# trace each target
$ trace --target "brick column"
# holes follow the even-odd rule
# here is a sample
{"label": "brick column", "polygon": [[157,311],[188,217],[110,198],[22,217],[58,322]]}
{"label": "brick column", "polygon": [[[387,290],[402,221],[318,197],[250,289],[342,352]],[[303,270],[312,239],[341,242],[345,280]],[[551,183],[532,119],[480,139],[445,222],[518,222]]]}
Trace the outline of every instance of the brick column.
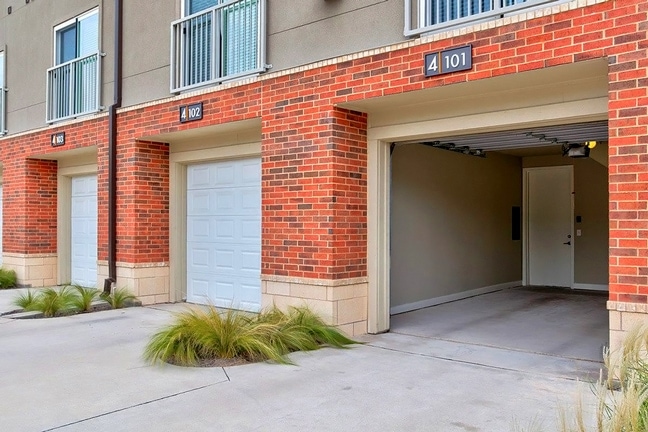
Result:
{"label": "brick column", "polygon": [[367,197],[366,120],[365,114],[330,107],[306,114],[300,104],[277,102],[277,108],[263,118],[262,167],[262,274],[263,304],[267,306],[273,304],[280,306],[308,304],[349,334],[366,333],[367,295],[366,274],[367,238],[366,201]]}
{"label": "brick column", "polygon": [[57,161],[15,158],[3,166],[3,266],[16,271],[19,284],[30,286],[56,285],[57,245]]}
{"label": "brick column", "polygon": [[[165,143],[139,141],[128,138],[120,141],[118,145],[117,206],[117,287],[127,287],[146,304],[157,303],[169,301],[169,146]],[[108,218],[107,211],[100,211],[99,216],[99,279],[107,278],[108,272],[107,261],[108,252],[107,248]],[[99,151],[99,209],[107,208],[108,198],[107,147],[101,147]]]}
{"label": "brick column", "polygon": [[608,49],[609,59],[609,175],[610,209],[610,295],[608,306],[610,313],[611,348],[618,347],[624,333],[638,322],[648,323],[648,115],[647,32],[648,26],[646,22],[648,4],[642,1],[628,1],[625,9],[616,9],[610,14],[608,22],[614,35],[614,46]]}

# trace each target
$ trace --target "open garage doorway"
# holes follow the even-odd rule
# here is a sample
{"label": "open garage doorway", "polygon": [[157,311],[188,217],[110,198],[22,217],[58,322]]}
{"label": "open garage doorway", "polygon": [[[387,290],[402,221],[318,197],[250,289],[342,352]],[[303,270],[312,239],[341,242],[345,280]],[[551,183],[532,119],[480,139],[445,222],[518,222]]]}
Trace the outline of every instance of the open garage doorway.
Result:
{"label": "open garage doorway", "polygon": [[608,336],[607,296],[608,236],[607,121],[548,126],[396,143],[391,149],[389,298],[392,330],[423,337],[442,338],[586,360],[598,361]]}

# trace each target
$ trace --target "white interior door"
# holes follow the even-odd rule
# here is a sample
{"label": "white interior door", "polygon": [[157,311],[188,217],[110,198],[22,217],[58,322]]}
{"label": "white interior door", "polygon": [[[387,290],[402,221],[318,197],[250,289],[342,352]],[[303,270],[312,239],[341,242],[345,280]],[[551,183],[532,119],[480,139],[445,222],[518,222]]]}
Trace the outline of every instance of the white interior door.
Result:
{"label": "white interior door", "polygon": [[72,178],[71,205],[71,283],[87,287],[97,287],[97,175]]}
{"label": "white interior door", "polygon": [[187,301],[258,312],[261,305],[260,271],[261,265],[261,167],[259,158],[255,158],[194,165],[187,167]]}
{"label": "white interior door", "polygon": [[529,285],[572,287],[573,283],[573,186],[573,166],[560,166],[557,167],[532,168],[525,170],[526,192],[527,236],[526,240],[527,264],[527,281]]}

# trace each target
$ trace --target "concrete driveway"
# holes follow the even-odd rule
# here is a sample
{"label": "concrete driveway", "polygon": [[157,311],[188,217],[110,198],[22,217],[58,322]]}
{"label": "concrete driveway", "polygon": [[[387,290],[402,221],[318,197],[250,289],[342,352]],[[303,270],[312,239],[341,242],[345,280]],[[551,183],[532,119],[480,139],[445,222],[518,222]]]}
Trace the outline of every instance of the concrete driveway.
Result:
{"label": "concrete driveway", "polygon": [[[150,366],[141,361],[141,354],[148,337],[172,318],[172,312],[182,310],[183,305],[161,305],[51,319],[29,320],[0,319],[0,430],[6,431],[306,431],[513,431],[515,422],[523,426],[540,421],[547,431],[557,430],[558,407],[573,404],[579,393],[591,399],[588,387],[574,378],[597,370],[598,364],[526,352],[405,334],[393,333],[364,337],[366,344],[346,350],[325,349],[311,353],[293,354],[296,367],[264,363],[226,368],[183,368],[166,365]],[[9,292],[0,292],[0,308],[7,308]]]}

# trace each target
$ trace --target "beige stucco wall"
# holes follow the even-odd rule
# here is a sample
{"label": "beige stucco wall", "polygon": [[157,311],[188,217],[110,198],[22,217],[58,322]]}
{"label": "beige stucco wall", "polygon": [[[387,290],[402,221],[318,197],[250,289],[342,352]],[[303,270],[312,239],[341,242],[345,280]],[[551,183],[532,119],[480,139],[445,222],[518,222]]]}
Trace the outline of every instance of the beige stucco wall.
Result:
{"label": "beige stucco wall", "polygon": [[403,35],[404,17],[404,0],[299,0],[298,8],[293,0],[268,0],[268,62],[273,65],[273,71],[280,70],[317,61],[391,44],[405,40]]}
{"label": "beige stucco wall", "polygon": [[489,152],[487,159],[473,157],[418,145],[404,145],[396,148],[392,157],[391,211],[391,275],[390,286],[392,307],[504,283],[520,281],[522,277],[521,254],[521,241],[512,241],[511,212],[512,206],[521,206],[521,162],[519,158]]}
{"label": "beige stucco wall", "polygon": [[[99,48],[105,55],[102,59],[102,106],[107,107],[113,102],[114,20],[114,2],[109,0],[30,1],[27,5],[23,0],[0,0],[0,51],[6,44],[7,84],[7,124],[10,135],[45,126],[46,70],[53,66],[54,26],[94,8],[99,7],[100,33]],[[272,65],[271,72],[398,42],[403,40],[403,0],[357,0],[351,1],[329,0],[301,0],[296,8],[293,0],[267,0],[267,63]],[[132,106],[170,96],[170,23],[182,16],[180,0],[155,2],[155,7],[142,0],[123,1],[124,32],[123,45],[123,106]],[[10,6],[13,13],[6,14]]]}
{"label": "beige stucco wall", "polygon": [[[7,124],[10,134],[33,128],[45,126],[46,72],[53,64],[53,51],[54,43],[53,28],[57,25],[101,5],[102,0],[34,1],[26,4],[24,0],[0,0],[0,47],[6,45],[7,92]],[[11,15],[7,14],[9,6],[13,9]]]}
{"label": "beige stucco wall", "polygon": [[523,157],[523,164],[525,168],[545,166],[574,165],[574,216],[581,216],[583,222],[574,224],[574,230],[581,230],[582,236],[574,236],[574,284],[607,286],[608,282],[608,226],[608,175],[607,168],[591,158],[576,159],[557,155],[553,156]]}

